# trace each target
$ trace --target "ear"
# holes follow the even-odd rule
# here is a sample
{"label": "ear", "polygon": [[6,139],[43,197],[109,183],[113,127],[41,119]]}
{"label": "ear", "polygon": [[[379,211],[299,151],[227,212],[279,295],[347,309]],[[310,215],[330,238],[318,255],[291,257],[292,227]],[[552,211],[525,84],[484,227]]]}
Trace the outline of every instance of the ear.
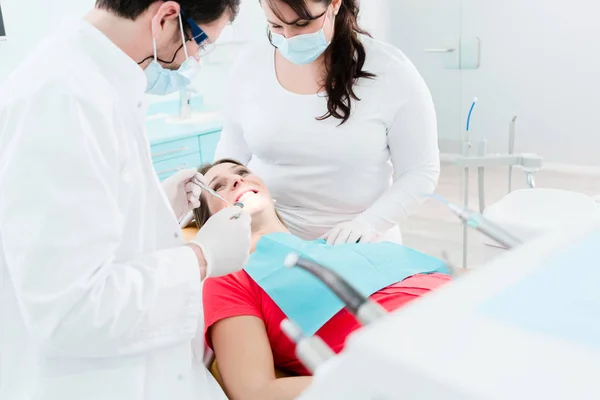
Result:
{"label": "ear", "polygon": [[340,9],[343,2],[343,0],[332,0],[331,5],[333,10],[334,16],[338,16],[336,15],[338,14]]}
{"label": "ear", "polygon": [[178,19],[180,11],[180,6],[177,2],[173,1],[167,1],[161,4],[152,20],[152,30],[154,39],[158,39],[160,36],[165,31],[167,26],[175,20],[176,20],[178,24]]}

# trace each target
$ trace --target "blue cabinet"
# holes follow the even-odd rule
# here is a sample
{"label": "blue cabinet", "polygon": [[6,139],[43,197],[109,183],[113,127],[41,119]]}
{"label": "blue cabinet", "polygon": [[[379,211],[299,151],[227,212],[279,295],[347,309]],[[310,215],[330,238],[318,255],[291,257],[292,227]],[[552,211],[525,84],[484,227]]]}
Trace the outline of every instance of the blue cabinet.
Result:
{"label": "blue cabinet", "polygon": [[151,145],[151,154],[153,163],[155,163],[190,154],[199,154],[200,150],[197,136],[192,136],[190,137],[161,143],[153,145]]}
{"label": "blue cabinet", "polygon": [[199,141],[201,158],[203,163],[209,163],[214,161],[214,157],[216,148],[220,137],[220,132],[211,134],[199,136]]}
{"label": "blue cabinet", "polygon": [[220,117],[214,113],[207,113],[206,118],[201,114],[197,114],[194,120],[186,121],[172,121],[167,117],[149,118],[146,122],[147,133],[151,148],[152,161],[156,172],[161,181],[176,173],[179,169],[196,168],[205,163],[212,162],[220,136],[222,125]]}

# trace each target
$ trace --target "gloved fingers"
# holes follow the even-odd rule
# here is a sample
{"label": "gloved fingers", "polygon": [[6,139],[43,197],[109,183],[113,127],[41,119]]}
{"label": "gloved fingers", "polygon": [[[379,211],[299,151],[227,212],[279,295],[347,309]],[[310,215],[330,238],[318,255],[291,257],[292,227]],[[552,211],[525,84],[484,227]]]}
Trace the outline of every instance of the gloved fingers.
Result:
{"label": "gloved fingers", "polygon": [[198,172],[196,172],[194,176],[195,179],[192,181],[197,180],[206,185],[208,185],[208,181],[207,183],[205,176]]}
{"label": "gloved fingers", "polygon": [[363,232],[363,233],[360,239],[360,243],[370,243],[374,241],[377,237],[377,235],[376,233],[372,231],[367,231],[369,232]]}
{"label": "gloved fingers", "polygon": [[334,244],[336,241],[341,232],[341,229],[339,228],[333,228],[327,235],[326,233],[327,243],[325,244],[330,245],[334,245]]}
{"label": "gloved fingers", "polygon": [[177,172],[175,175],[180,182],[183,181],[190,180],[196,176],[197,174],[200,175],[195,168],[189,168],[187,169],[183,169]]}
{"label": "gloved fingers", "polygon": [[250,225],[251,223],[251,217],[249,213],[242,208],[236,206],[236,207],[229,208],[236,211],[235,212],[233,216],[240,224],[247,225],[245,224]]}
{"label": "gloved fingers", "polygon": [[349,239],[352,233],[352,231],[348,229],[341,229],[340,233],[334,243],[334,245],[349,243]]}
{"label": "gloved fingers", "polygon": [[200,186],[196,183],[193,181],[191,181],[185,184],[185,190],[188,194],[192,194],[197,198],[199,198],[201,194],[202,190]]}
{"label": "gloved fingers", "polygon": [[201,204],[200,197],[195,195],[194,193],[188,193],[187,197],[188,201],[188,205],[190,209],[195,209],[199,207],[200,207]]}
{"label": "gloved fingers", "polygon": [[347,243],[358,243],[362,241],[363,234],[359,231],[351,231],[346,242]]}

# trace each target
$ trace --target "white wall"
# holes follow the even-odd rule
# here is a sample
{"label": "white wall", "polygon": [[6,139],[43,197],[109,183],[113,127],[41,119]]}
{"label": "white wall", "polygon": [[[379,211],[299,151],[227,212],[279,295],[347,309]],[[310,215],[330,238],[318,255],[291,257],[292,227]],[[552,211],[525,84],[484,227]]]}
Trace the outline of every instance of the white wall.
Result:
{"label": "white wall", "polygon": [[505,150],[507,146],[507,135],[509,120],[514,115],[518,116],[516,147],[518,151],[535,151],[551,162],[600,166],[600,55],[598,43],[600,36],[600,2],[588,0],[507,0],[499,1],[463,0],[463,36],[480,36],[482,45],[481,69],[474,71],[463,71],[463,104],[473,96],[478,96],[481,102],[478,106],[475,129],[488,138],[493,149]]}
{"label": "white wall", "polygon": [[[509,122],[514,115],[518,115],[517,126],[516,151],[536,152],[545,158],[546,162],[579,165],[600,166],[600,54],[598,50],[600,2],[588,0],[512,0],[494,1],[472,0],[393,0],[394,4],[391,17],[394,22],[391,41],[406,52],[425,77],[433,92],[439,117],[441,140],[457,140],[463,131],[467,113],[473,97],[478,96],[479,102],[472,118],[471,133],[476,138],[487,138],[490,152],[507,151]],[[479,69],[459,71],[445,68],[454,54],[424,54],[424,48],[457,47],[460,36],[464,39],[479,37],[481,41],[481,65]],[[460,12],[446,10],[444,16],[439,12],[450,4]]]}
{"label": "white wall", "polygon": [[94,6],[94,0],[0,0],[8,39],[6,42],[0,42],[0,83],[4,80],[7,76],[21,61],[35,45],[39,41],[57,28],[64,19],[82,16]]}

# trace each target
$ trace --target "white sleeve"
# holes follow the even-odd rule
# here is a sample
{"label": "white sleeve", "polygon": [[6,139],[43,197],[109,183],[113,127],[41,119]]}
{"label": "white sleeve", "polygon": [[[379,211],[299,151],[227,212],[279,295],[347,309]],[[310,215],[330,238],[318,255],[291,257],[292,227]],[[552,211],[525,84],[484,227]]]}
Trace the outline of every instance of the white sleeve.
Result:
{"label": "white sleeve", "polygon": [[436,113],[431,95],[426,84],[415,68],[411,66],[408,70],[409,79],[402,79],[402,83],[393,85],[392,95],[397,96],[401,92],[403,100],[397,105],[387,136],[394,171],[393,184],[380,198],[359,217],[380,233],[384,233],[409,215],[421,203],[427,198],[423,195],[433,193],[437,185],[440,169]]}
{"label": "white sleeve", "polygon": [[115,262],[117,249],[122,240],[124,217],[118,203],[119,162],[111,109],[66,92],[58,85],[52,84],[0,112],[4,124],[5,140],[1,137],[0,178],[0,246],[27,326],[32,336],[47,354],[68,357],[111,357],[145,352],[179,342],[190,341],[194,335],[201,310],[200,277],[198,262],[192,250],[184,246],[139,256],[131,260]]}

